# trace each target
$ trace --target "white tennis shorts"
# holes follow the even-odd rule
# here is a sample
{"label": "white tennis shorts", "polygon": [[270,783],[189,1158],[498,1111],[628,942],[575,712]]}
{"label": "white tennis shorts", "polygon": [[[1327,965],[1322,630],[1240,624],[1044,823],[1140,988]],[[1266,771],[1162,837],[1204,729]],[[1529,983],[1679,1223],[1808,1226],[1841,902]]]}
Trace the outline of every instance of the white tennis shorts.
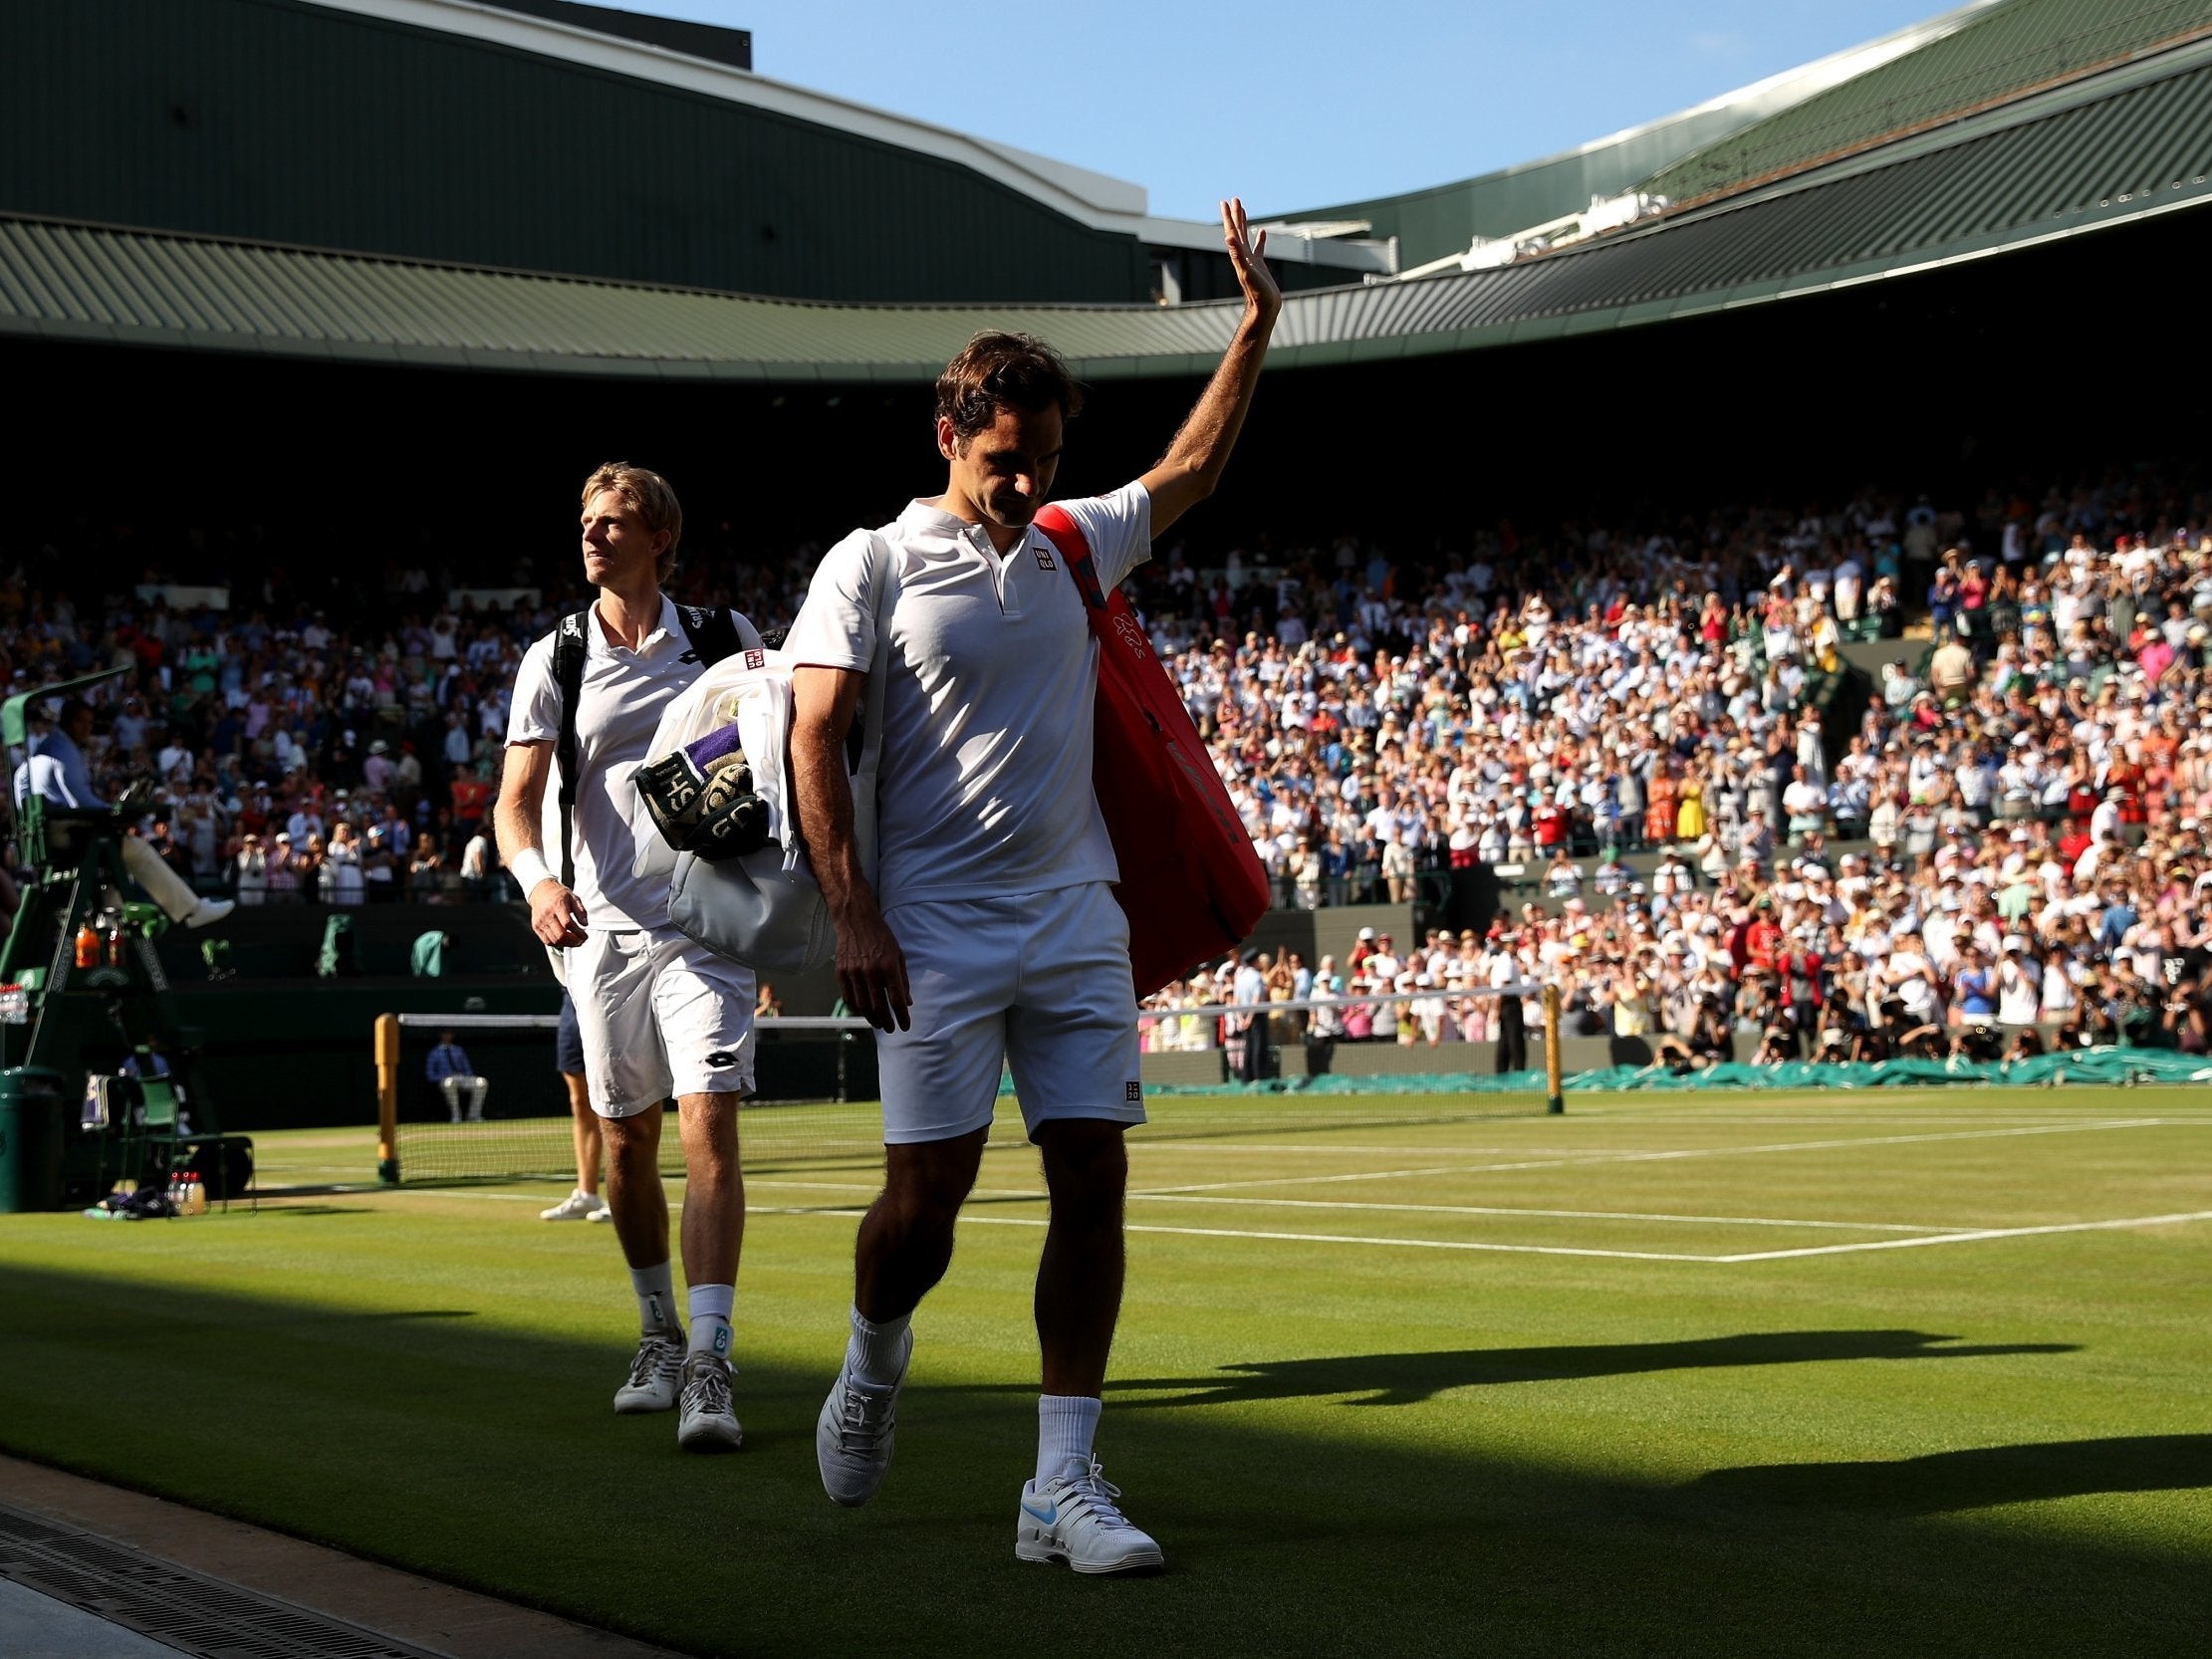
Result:
{"label": "white tennis shorts", "polygon": [[672,928],[591,931],[583,944],[567,949],[564,968],[582,1039],[590,1101],[598,1115],[614,1118],[633,1115],[674,1096],[698,1093],[750,1094],[754,1085],[755,1044],[751,1027],[756,995],[753,972],[710,953]]}
{"label": "white tennis shorts", "polygon": [[886,1144],[917,1143],[952,1138],[986,1126],[993,1118],[1002,1071],[1010,1069],[1030,1139],[1047,1120],[1081,1118],[1135,1124],[1145,1121],[1126,919],[1106,883],[988,899],[913,902],[894,906],[884,917],[905,956],[912,1006],[909,1031],[876,1034]]}

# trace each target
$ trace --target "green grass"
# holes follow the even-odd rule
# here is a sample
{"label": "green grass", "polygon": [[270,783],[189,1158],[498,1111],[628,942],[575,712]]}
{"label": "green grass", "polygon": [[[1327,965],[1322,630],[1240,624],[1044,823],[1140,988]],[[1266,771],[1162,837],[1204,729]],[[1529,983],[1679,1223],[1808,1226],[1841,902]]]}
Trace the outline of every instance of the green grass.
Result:
{"label": "green grass", "polygon": [[[632,1339],[632,1309],[610,1228],[538,1224],[550,1184],[330,1194],[202,1219],[122,1227],[67,1217],[0,1217],[0,1446],[700,1653],[1431,1654],[2202,1653],[2212,1601],[2212,1219],[1860,1250],[1887,1241],[2212,1211],[2212,1119],[2196,1090],[1576,1097],[1571,1114],[1409,1118],[1406,1100],[1236,1133],[1135,1143],[1130,1282],[1100,1452],[1171,1564],[1158,1579],[1093,1582],[1012,1559],[1013,1505],[1033,1448],[1035,1361],[1028,1296],[1044,1212],[1028,1150],[992,1152],[948,1282],[924,1305],[895,1469],[874,1505],[839,1512],[819,1492],[811,1425],[841,1350],[853,1229],[868,1170],[794,1166],[756,1175],[737,1321],[745,1452],[723,1460],[680,1457],[668,1418],[615,1419],[607,1408]],[[261,1137],[265,1180],[366,1170],[368,1137],[319,1132]]]}

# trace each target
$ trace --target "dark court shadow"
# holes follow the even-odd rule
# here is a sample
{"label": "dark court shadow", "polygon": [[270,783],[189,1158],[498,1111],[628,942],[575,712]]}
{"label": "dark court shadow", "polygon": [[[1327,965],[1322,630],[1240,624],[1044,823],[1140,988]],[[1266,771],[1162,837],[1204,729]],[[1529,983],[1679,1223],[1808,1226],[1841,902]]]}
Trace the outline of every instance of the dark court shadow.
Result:
{"label": "dark court shadow", "polygon": [[[263,1201],[288,1200],[303,1198],[351,1195],[363,1191],[364,1187],[358,1183],[321,1182],[281,1185],[258,1185],[255,1190],[256,1196]],[[315,1213],[311,1207],[301,1206],[306,1213]]]}
{"label": "dark court shadow", "polygon": [[1956,1337],[1908,1330],[1869,1329],[1763,1332],[1659,1343],[1456,1350],[1267,1361],[1231,1366],[1209,1377],[1108,1380],[1114,1395],[1181,1390],[1165,1397],[1123,1402],[1143,1406],[1231,1403],[1351,1395],[1347,1405],[1416,1405],[1448,1389],[1502,1384],[1570,1380],[1678,1370],[1857,1360],[1942,1359],[2077,1351],[2074,1344],[1993,1344],[1948,1346]]}
{"label": "dark court shadow", "polygon": [[[364,1304],[340,1309],[284,1292],[282,1279],[233,1291],[192,1284],[188,1262],[155,1280],[127,1259],[98,1272],[27,1266],[0,1249],[0,1448],[716,1659],[823,1659],[862,1651],[1035,1659],[1043,1632],[1075,1629],[1095,1659],[1276,1659],[1310,1654],[1427,1659],[1826,1659],[1861,1655],[2201,1659],[2212,1599],[2204,1549],[2169,1546],[2202,1500],[2169,1496],[2144,1537],[2028,1535],[1915,1514],[1970,1496],[2106,1489],[2116,1460],[2063,1448],[1901,1466],[1928,1474],[1760,1470],[1648,1480],[1566,1461],[1567,1441],[1489,1447],[1487,1435],[1401,1435],[1384,1413],[1351,1435],[1326,1431],[1327,1412],[1139,1411],[1115,1404],[1106,1466],[1170,1551],[1166,1576],[1112,1586],[1017,1565],[1008,1537],[1037,1434],[1034,1380],[988,1389],[918,1381],[901,1404],[896,1462],[881,1494],[859,1512],[829,1502],[816,1466],[817,1415],[842,1347],[843,1282],[819,1293],[820,1340],[747,1351],[738,1384],[747,1445],[737,1458],[701,1460],[678,1449],[669,1415],[616,1416],[609,1408],[635,1339],[625,1286],[610,1284],[602,1313],[517,1321],[512,1298],[476,1302],[452,1284],[375,1293],[382,1257],[363,1257]],[[1335,1393],[1389,1401],[1465,1386],[1717,1366],[2015,1352],[1911,1331],[1816,1330],[1681,1341],[1250,1364],[1163,1386],[1246,1399]],[[1954,1403],[1980,1383],[1972,1367],[1925,1378],[1927,1395]],[[1887,1446],[1842,1424],[1818,1445],[1840,1455]],[[1443,1409],[1477,1425],[1490,1401],[1462,1394]],[[2146,1441],[2125,1463],[2139,1481],[2162,1460]],[[638,1511],[637,1526],[611,1527],[604,1494]],[[2165,1460],[2202,1468],[2203,1443],[2186,1443]],[[923,1364],[959,1367],[952,1342]]]}
{"label": "dark court shadow", "polygon": [[333,1319],[362,1322],[384,1321],[411,1321],[468,1319],[477,1316],[473,1309],[423,1309],[419,1310],[392,1310],[358,1312],[333,1312],[327,1316]]}
{"label": "dark court shadow", "polygon": [[2102,1494],[2173,1492],[2212,1487],[2212,1434],[2125,1437],[1968,1449],[1902,1460],[1754,1466],[1712,1471],[1678,1490],[1678,1496],[1701,1502],[1860,1511],[1900,1518],[1926,1516],[2045,1500]]}

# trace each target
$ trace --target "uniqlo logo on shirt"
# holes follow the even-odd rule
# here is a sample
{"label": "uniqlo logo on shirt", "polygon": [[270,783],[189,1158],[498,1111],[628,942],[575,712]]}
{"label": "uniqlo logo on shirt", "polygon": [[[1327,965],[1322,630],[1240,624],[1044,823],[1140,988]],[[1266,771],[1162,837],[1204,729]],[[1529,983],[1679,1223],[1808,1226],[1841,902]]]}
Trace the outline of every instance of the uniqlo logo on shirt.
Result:
{"label": "uniqlo logo on shirt", "polygon": [[1131,1080],[1125,1083],[1125,1100],[1129,1102],[1142,1102],[1142,1089],[1141,1082],[1137,1080]]}
{"label": "uniqlo logo on shirt", "polygon": [[1053,571],[1057,569],[1048,549],[1037,546],[1034,550],[1039,569],[1046,571]]}
{"label": "uniqlo logo on shirt", "polygon": [[745,667],[750,670],[762,668],[765,664],[765,652],[760,650],[748,650],[745,654]]}

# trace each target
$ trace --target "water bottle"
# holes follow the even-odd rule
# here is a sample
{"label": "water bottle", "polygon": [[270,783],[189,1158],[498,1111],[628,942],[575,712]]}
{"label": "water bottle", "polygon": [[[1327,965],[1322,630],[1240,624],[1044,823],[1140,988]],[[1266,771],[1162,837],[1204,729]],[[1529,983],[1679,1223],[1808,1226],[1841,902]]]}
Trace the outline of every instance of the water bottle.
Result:
{"label": "water bottle", "polygon": [[123,914],[121,910],[110,910],[107,914],[104,940],[106,965],[112,968],[121,968],[124,965],[126,945]]}
{"label": "water bottle", "polygon": [[74,962],[77,969],[90,969],[99,966],[101,948],[101,938],[89,917],[81,925],[74,939]]}
{"label": "water bottle", "polygon": [[185,1202],[183,1208],[187,1215],[204,1215],[208,1208],[205,1187],[198,1173],[196,1170],[185,1173]]}

